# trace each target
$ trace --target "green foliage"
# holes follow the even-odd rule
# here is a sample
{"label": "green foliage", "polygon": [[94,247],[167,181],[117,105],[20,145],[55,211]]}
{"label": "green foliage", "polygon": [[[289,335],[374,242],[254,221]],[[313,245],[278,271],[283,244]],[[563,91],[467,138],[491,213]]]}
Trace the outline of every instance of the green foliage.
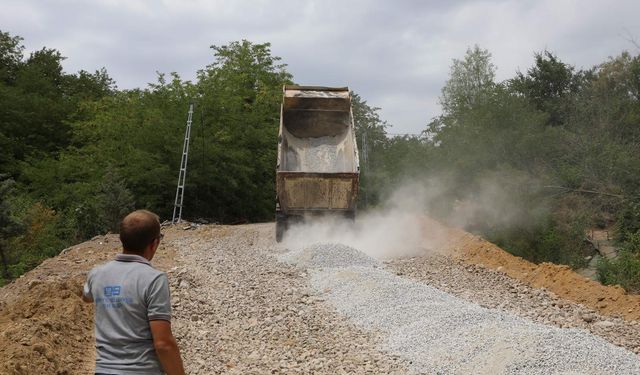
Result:
{"label": "green foliage", "polygon": [[3,284],[2,279],[8,280],[11,276],[11,273],[9,269],[11,262],[11,258],[9,242],[12,237],[20,231],[20,221],[15,218],[14,208],[10,200],[10,196],[14,190],[14,181],[6,178],[6,175],[0,175],[0,259],[2,268],[0,276],[0,285]]}
{"label": "green foliage", "polygon": [[199,72],[196,87],[199,94],[200,109],[196,124],[191,152],[193,156],[185,192],[185,212],[192,217],[202,217],[221,222],[241,222],[272,219],[274,210],[276,149],[279,120],[279,112],[283,85],[291,82],[291,76],[280,62],[280,58],[271,55],[269,43],[255,44],[244,40],[224,46],[213,46],[215,62]]}
{"label": "green foliage", "polygon": [[100,217],[104,218],[104,227],[112,232],[117,233],[119,224],[122,218],[135,208],[134,197],[127,187],[125,180],[120,177],[114,170],[108,170],[101,183],[99,189],[98,201],[100,202]]}
{"label": "green foliage", "polygon": [[[546,202],[539,197],[518,206],[524,206],[530,210],[521,212],[522,216],[512,223],[499,222],[499,226],[494,227],[492,231],[483,231],[488,237],[492,241],[514,254],[537,263],[544,262],[550,262],[569,265],[573,267],[586,267],[585,257],[589,254],[589,249],[584,243],[585,232],[589,225],[588,212],[579,208],[579,204],[584,203],[583,197],[577,196],[564,197],[563,202],[551,201]],[[565,207],[560,209],[557,205]]]}
{"label": "green foliage", "polygon": [[[477,47],[468,50],[464,60],[453,60],[450,78],[443,89],[441,100],[444,112],[428,125],[422,145],[412,153],[407,149],[414,141],[400,138],[388,143],[386,165],[390,175],[430,175],[443,180],[446,188],[437,195],[439,216],[486,236],[513,253],[537,262],[549,261],[577,266],[584,266],[584,257],[591,251],[584,243],[585,231],[592,226],[608,226],[616,219],[620,240],[637,231],[639,222],[635,197],[639,196],[640,174],[638,125],[640,105],[638,91],[640,59],[624,53],[588,71],[577,71],[548,52],[536,54],[533,68],[503,83],[495,83],[490,54]],[[474,207],[463,214],[456,211],[460,205]],[[612,263],[614,268],[623,263]]]}
{"label": "green foliage", "polygon": [[[616,237],[619,242],[624,243],[632,240],[636,234],[640,232],[640,201],[636,200],[631,200],[619,210],[616,226]],[[638,249],[640,249],[639,245]]]}
{"label": "green foliage", "polygon": [[608,259],[601,260],[598,265],[598,275],[599,279],[603,284],[614,285],[619,285],[629,292],[639,294],[640,292],[640,231],[628,235],[626,241],[620,249],[618,257],[612,260]]}
{"label": "green foliage", "polygon": [[369,106],[357,93],[351,92],[352,104],[352,110],[356,135],[356,141],[359,152],[360,162],[360,178],[359,195],[361,198],[359,202],[359,208],[365,208],[375,205],[379,203],[381,194],[380,187],[385,185],[384,178],[384,171],[388,170],[384,164],[385,158],[383,154],[387,144],[386,127],[389,125],[381,119],[378,112],[380,108]]}
{"label": "green foliage", "polygon": [[623,252],[619,254],[618,258],[612,260],[604,259],[598,263],[598,278],[600,282],[606,285],[621,285],[627,292],[631,293],[640,294],[640,256],[626,252]]}
{"label": "green foliage", "polygon": [[569,113],[568,106],[573,95],[579,91],[591,74],[587,72],[574,73],[574,67],[561,62],[555,55],[548,51],[543,52],[535,54],[535,65],[527,71],[526,75],[518,72],[515,78],[509,81],[512,89],[530,100],[538,110],[545,112],[548,116],[547,124],[552,125],[562,125],[566,120],[565,116]]}
{"label": "green foliage", "polygon": [[17,72],[21,64],[23,57],[24,46],[21,46],[22,38],[18,36],[11,36],[9,33],[0,31],[0,81],[6,84],[13,82],[16,78]]}
{"label": "green foliage", "polygon": [[81,71],[73,84],[82,99],[78,109],[72,116],[70,145],[59,153],[50,153],[48,157],[30,158],[21,167],[21,181],[30,195],[71,216],[77,238],[86,238],[105,231],[115,229],[120,216],[134,205],[154,210],[166,219],[171,215],[182,148],[187,109],[190,102],[195,102],[195,109],[183,216],[187,218],[208,218],[215,221],[232,222],[269,219],[273,214],[274,172],[279,111],[283,84],[291,82],[291,77],[278,57],[271,56],[268,44],[255,44],[243,41],[220,47],[213,46],[215,61],[198,73],[198,83],[183,82],[174,72],[169,77],[160,73],[158,81],[144,90],[116,91],[104,71],[91,75]]}
{"label": "green foliage", "polygon": [[63,218],[52,210],[24,195],[20,195],[14,189],[6,190],[7,185],[5,180],[2,190],[3,201],[1,205],[3,209],[2,237],[0,241],[2,260],[2,274],[0,278],[0,285],[5,283],[36,266],[43,260],[51,256],[57,255],[61,249],[69,245],[63,230]]}
{"label": "green foliage", "polygon": [[92,74],[82,71],[76,75],[63,73],[61,62],[65,59],[54,49],[43,48],[32,53],[25,59],[23,55],[24,47],[20,44],[22,39],[0,31],[0,109],[0,146],[0,170],[8,172],[14,179],[19,180],[21,172],[20,163],[30,158],[42,159],[63,150],[68,146],[72,134],[71,121],[84,117],[81,108],[85,101],[97,99],[111,93],[113,89],[113,83],[104,70]]}
{"label": "green foliage", "polygon": [[479,104],[483,103],[485,96],[494,86],[495,70],[495,66],[490,62],[491,54],[486,50],[481,49],[476,44],[473,49],[468,49],[463,60],[454,59],[451,68],[450,77],[443,88],[440,102],[446,115],[455,115],[472,108]]}
{"label": "green foliage", "polygon": [[[22,222],[25,227],[25,231],[19,236],[13,239],[12,248],[19,250],[20,263],[13,269],[28,270],[36,266],[44,259],[58,254],[67,244],[59,235],[59,229],[62,223],[61,218],[55,211],[37,202],[29,206],[19,213]],[[21,273],[13,272],[18,275]]]}

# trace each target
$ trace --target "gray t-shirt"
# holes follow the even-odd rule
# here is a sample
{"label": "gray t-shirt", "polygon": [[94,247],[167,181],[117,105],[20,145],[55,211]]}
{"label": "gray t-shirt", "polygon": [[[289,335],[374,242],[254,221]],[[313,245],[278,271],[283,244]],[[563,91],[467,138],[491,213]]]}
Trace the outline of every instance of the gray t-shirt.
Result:
{"label": "gray t-shirt", "polygon": [[145,258],[137,255],[119,254],[115,260],[94,268],[89,273],[83,290],[84,296],[93,299],[95,304],[96,372],[128,375],[145,374],[162,374],[163,372],[155,351],[149,323],[150,320],[171,320],[170,293],[166,274],[153,268]]}

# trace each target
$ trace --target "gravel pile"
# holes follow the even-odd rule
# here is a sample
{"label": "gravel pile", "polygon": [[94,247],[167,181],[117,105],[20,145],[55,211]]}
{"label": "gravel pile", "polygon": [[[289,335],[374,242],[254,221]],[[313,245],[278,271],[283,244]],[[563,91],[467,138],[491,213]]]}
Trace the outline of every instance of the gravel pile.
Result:
{"label": "gravel pile", "polygon": [[613,345],[583,330],[573,329],[562,329],[538,324],[503,311],[488,309],[461,299],[419,282],[403,278],[383,269],[358,266],[349,266],[342,268],[324,268],[311,270],[311,284],[316,291],[321,291],[338,312],[348,317],[357,324],[372,330],[385,332],[386,339],[382,346],[385,351],[399,355],[411,363],[413,370],[422,373],[461,374],[473,373],[496,374],[602,373],[621,374],[640,373],[640,360],[634,353]]}
{"label": "gravel pile", "polygon": [[173,325],[188,374],[404,374],[409,373],[400,357],[378,351],[381,342],[376,333],[358,328],[326,305],[321,298],[309,288],[307,274],[298,268],[277,261],[273,225],[257,225],[226,227],[205,226],[192,231],[189,237],[175,240],[177,267],[169,272],[174,309]]}
{"label": "gravel pile", "polygon": [[561,298],[551,292],[544,289],[533,288],[499,271],[453,259],[447,256],[430,256],[402,259],[386,262],[386,267],[393,270],[396,274],[426,283],[441,290],[485,307],[506,311],[536,322],[561,328],[580,328],[585,329],[615,345],[623,347],[640,355],[640,321],[626,321],[621,317],[605,316],[590,308]]}
{"label": "gravel pile", "polygon": [[287,263],[294,264],[304,268],[330,268],[350,266],[375,267],[380,265],[378,261],[371,257],[349,246],[337,243],[317,243],[300,249],[290,251],[281,255],[279,259]]}

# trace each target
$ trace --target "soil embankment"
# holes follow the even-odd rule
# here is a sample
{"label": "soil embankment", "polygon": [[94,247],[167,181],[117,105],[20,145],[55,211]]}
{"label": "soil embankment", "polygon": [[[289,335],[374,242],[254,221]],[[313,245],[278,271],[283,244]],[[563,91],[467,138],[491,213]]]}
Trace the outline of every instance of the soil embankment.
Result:
{"label": "soil embankment", "polygon": [[502,272],[511,277],[522,281],[535,288],[544,288],[563,298],[592,308],[604,314],[623,317],[628,320],[640,320],[640,295],[631,295],[626,293],[624,289],[618,286],[605,286],[593,280],[587,278],[573,271],[570,267],[548,263],[536,264],[510,254],[497,246],[479,237],[458,229],[449,228],[434,220],[425,218],[425,234],[428,242],[433,242],[432,236],[437,237],[442,247],[450,251],[454,256],[458,257],[468,263],[482,265]]}
{"label": "soil embankment", "polygon": [[[0,289],[0,374],[22,375],[45,374],[92,374],[95,357],[93,329],[93,305],[81,302],[81,289],[86,277],[86,273],[94,266],[112,259],[120,250],[120,243],[116,235],[105,235],[66,249],[60,256],[46,260],[39,266],[12,283]],[[160,269],[166,269],[172,264],[174,249],[162,245],[153,264]],[[169,239],[179,233],[172,228],[167,235]]]}

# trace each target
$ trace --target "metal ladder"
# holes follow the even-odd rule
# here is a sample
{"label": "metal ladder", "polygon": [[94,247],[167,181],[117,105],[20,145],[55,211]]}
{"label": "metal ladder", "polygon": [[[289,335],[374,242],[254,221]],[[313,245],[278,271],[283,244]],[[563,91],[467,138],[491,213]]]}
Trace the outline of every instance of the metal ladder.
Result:
{"label": "metal ladder", "polygon": [[189,144],[191,129],[194,103],[190,103],[189,107],[187,123],[186,126],[184,142],[180,168],[175,200],[173,214],[172,223],[177,223],[181,222],[182,211],[183,203],[187,164],[188,160]]}

